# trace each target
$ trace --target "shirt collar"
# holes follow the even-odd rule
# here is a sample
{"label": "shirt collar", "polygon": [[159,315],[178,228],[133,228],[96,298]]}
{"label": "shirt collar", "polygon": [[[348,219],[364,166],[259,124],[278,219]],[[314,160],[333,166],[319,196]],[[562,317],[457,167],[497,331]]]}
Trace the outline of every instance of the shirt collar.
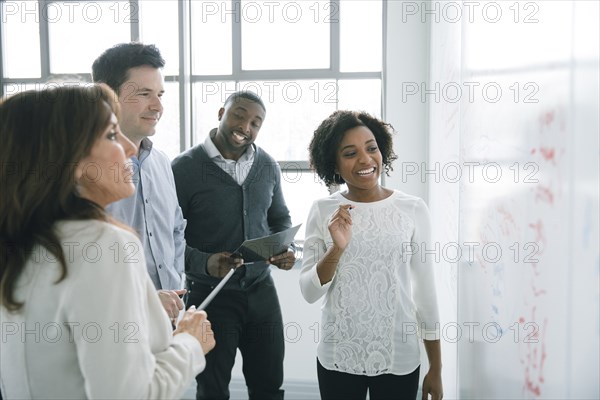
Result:
{"label": "shirt collar", "polygon": [[139,150],[137,155],[135,155],[131,158],[136,159],[137,159],[141,162],[150,155],[150,153],[153,147],[153,143],[149,138],[145,137],[141,141]]}

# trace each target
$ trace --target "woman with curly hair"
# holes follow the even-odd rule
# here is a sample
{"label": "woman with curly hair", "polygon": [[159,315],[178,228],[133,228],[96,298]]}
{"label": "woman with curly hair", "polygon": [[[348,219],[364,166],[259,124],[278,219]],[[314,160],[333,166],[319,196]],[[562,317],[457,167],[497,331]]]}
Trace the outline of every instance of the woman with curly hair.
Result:
{"label": "woman with curly hair", "polygon": [[423,339],[430,365],[423,382],[423,398],[431,397],[437,400],[442,399],[441,364],[438,311],[431,257],[422,258],[417,252],[420,247],[431,248],[429,212],[422,199],[380,185],[380,175],[392,169],[391,162],[396,159],[392,144],[392,126],[363,112],[336,111],[317,127],[309,147],[311,164],[318,175],[327,185],[346,184],[347,189],[314,202],[307,219],[303,263],[300,284],[303,296],[310,304],[324,296],[317,359],[319,386],[322,399],[365,399],[368,390],[370,399],[417,398],[420,364],[419,335]]}
{"label": "woman with curly hair", "polygon": [[205,312],[188,310],[174,331],[146,270],[141,242],[133,232],[110,218],[105,211],[106,204],[134,194],[129,158],[137,152],[136,146],[123,135],[117,122],[118,107],[116,94],[103,84],[84,87],[63,87],[47,90],[22,92],[0,102],[0,318],[2,322],[2,340],[0,344],[0,388],[5,399],[68,398],[137,398],[179,398],[205,365],[204,355],[216,345]]}

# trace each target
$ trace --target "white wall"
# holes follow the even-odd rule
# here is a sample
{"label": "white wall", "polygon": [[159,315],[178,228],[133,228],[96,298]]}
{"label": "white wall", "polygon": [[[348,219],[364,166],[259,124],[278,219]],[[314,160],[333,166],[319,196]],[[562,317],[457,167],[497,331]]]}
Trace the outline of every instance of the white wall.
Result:
{"label": "white wall", "polygon": [[[398,157],[391,176],[385,178],[385,185],[423,198],[430,207],[441,202],[450,207],[447,199],[452,197],[446,192],[456,190],[456,185],[436,186],[427,185],[429,181],[435,178],[435,169],[429,161],[431,148],[434,152],[452,149],[437,146],[429,141],[431,125],[435,125],[437,121],[430,121],[429,114],[432,96],[425,93],[428,89],[431,71],[436,69],[439,65],[432,64],[430,50],[431,31],[432,25],[425,11],[430,8],[430,2],[398,1],[390,1],[386,4],[388,8],[385,74],[385,90],[386,108],[384,112],[384,119],[393,125],[397,133],[394,139],[394,150]],[[441,325],[456,320],[456,308],[457,300],[455,280],[456,266],[448,263],[436,263],[436,279],[440,309]],[[451,399],[456,397],[456,363],[457,357],[456,345],[442,341],[442,352],[443,362],[442,377],[444,388],[444,398]],[[454,204],[455,208],[449,207],[441,213],[438,207],[432,208],[432,219],[443,223],[437,224],[432,236],[433,242],[440,242],[449,236],[456,234],[458,205]],[[421,369],[421,381],[428,367],[426,354],[422,346]],[[449,39],[458,39],[459,46],[461,37]]]}
{"label": "white wall", "polygon": [[397,133],[394,139],[394,150],[398,157],[390,177],[385,177],[385,185],[423,198],[427,200],[427,186],[422,182],[420,173],[414,173],[414,168],[419,168],[427,158],[428,128],[427,106],[418,95],[409,95],[414,86],[428,81],[429,69],[429,24],[417,19],[407,17],[407,13],[415,2],[401,1],[387,1],[387,31],[385,51],[384,89],[385,99],[384,119],[393,125]]}

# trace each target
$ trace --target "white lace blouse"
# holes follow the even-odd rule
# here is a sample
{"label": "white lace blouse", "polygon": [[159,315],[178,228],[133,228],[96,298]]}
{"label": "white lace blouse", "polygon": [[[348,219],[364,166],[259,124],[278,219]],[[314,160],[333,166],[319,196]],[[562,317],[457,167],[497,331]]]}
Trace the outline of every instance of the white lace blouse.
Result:
{"label": "white lace blouse", "polygon": [[[439,321],[433,269],[434,254],[424,252],[436,248],[430,241],[430,224],[428,208],[422,199],[395,190],[392,195],[380,201],[369,203],[351,202],[338,193],[314,202],[307,219],[302,271],[300,275],[301,292],[308,302],[313,303],[324,295],[317,357],[325,369],[354,374],[372,376],[384,374],[404,375],[413,372],[420,363],[419,339],[439,340]],[[352,238],[341,258],[332,281],[321,286],[315,266],[332,242],[327,226],[332,214],[342,204],[352,204]]]}

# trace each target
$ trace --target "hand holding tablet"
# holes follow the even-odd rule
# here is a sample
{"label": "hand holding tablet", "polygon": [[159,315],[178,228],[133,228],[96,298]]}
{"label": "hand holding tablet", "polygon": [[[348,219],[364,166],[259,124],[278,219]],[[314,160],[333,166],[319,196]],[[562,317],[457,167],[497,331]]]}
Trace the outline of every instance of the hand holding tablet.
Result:
{"label": "hand holding tablet", "polygon": [[260,261],[268,261],[271,257],[285,252],[293,242],[295,236],[302,224],[300,224],[295,226],[274,234],[255,239],[245,240],[242,244],[233,254],[243,259],[245,264]]}

